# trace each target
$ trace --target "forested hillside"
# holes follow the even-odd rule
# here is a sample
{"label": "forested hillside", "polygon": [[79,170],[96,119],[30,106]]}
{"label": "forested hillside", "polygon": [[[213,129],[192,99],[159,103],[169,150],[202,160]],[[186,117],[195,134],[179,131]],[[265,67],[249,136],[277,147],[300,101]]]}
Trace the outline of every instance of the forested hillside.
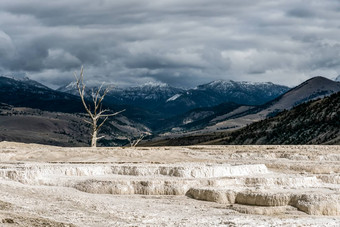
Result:
{"label": "forested hillside", "polygon": [[289,111],[285,111],[276,116],[250,125],[240,130],[231,133],[227,138],[213,142],[220,144],[340,144],[340,92],[339,92],[328,97],[302,104]]}

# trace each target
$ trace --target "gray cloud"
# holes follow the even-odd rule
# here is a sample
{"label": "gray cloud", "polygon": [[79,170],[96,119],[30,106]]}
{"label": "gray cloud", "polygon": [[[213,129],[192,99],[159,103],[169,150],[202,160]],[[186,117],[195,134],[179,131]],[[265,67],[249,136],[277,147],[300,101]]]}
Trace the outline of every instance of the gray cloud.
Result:
{"label": "gray cloud", "polygon": [[339,15],[340,2],[333,0],[279,0],[275,1],[227,0],[189,0],[185,1],[173,0],[135,0],[113,1],[106,0],[94,1],[87,0],[57,1],[29,0],[23,1],[1,0],[0,5],[0,73],[7,74],[27,73],[30,77],[53,87],[57,87],[73,80],[72,73],[84,65],[87,79],[91,82],[105,81],[123,85],[133,85],[151,81],[165,82],[175,86],[190,87],[213,80],[220,79],[259,81],[269,81],[289,85],[295,85],[310,77],[320,75],[333,78],[340,73],[340,40]]}

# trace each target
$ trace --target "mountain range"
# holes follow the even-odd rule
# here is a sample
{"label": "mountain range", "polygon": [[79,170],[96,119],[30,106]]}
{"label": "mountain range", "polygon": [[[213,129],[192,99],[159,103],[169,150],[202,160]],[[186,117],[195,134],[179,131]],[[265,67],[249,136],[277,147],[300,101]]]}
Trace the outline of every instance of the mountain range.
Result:
{"label": "mountain range", "polygon": [[[166,84],[158,83],[152,83],[150,82],[139,86],[125,88],[125,89],[117,87],[112,86],[110,90],[105,99],[107,103],[108,102],[117,105],[129,105],[137,107],[142,107],[147,109],[156,110],[168,99],[174,95],[183,91],[183,89],[172,87]],[[78,95],[78,90],[77,90],[75,82],[71,82],[70,84],[61,87],[56,90],[59,91],[75,95]],[[89,86],[86,90],[86,94],[89,98],[92,90],[97,90],[98,87]]]}
{"label": "mountain range", "polygon": [[[115,111],[126,109],[124,113],[110,120],[101,133],[107,137],[99,142],[103,145],[125,145],[129,139],[136,137],[146,132],[162,138],[169,137],[181,137],[193,134],[202,134],[237,129],[266,118],[274,116],[283,111],[305,102],[332,94],[340,91],[340,83],[332,81],[322,77],[315,77],[292,89],[287,87],[270,83],[258,83],[227,81],[216,81],[198,86],[192,89],[184,89],[172,87],[168,85],[150,83],[139,86],[127,88],[113,88],[104,100],[105,107]],[[4,103],[0,108],[0,112],[7,113],[0,116],[0,121],[8,123],[0,126],[0,139],[18,140],[27,136],[30,132],[26,129],[16,137],[5,129],[10,128],[19,133],[21,125],[15,122],[30,121],[39,124],[39,116],[42,120],[41,126],[46,132],[53,131],[57,133],[49,133],[51,139],[49,142],[39,140],[39,142],[51,144],[81,146],[85,145],[88,139],[74,139],[81,136],[75,127],[80,127],[83,135],[87,126],[82,120],[86,117],[74,83],[62,87],[56,90],[51,89],[35,81],[25,78],[20,80],[6,77],[0,77],[0,103]],[[57,113],[60,118],[71,119],[72,125],[66,123],[60,124],[54,119]],[[92,87],[88,87],[86,92],[89,99]],[[73,139],[67,140],[65,134]],[[35,138],[26,140],[32,142]],[[16,126],[10,127],[11,123]]]}
{"label": "mountain range", "polygon": [[[186,112],[193,109],[203,107],[211,107],[226,102],[231,102],[248,105],[256,105],[265,103],[282,94],[289,89],[288,87],[274,84],[272,83],[260,83],[240,82],[219,80],[206,84],[200,85],[192,89],[184,89],[172,87],[166,84],[156,83],[147,83],[143,85],[134,87],[129,87],[124,89],[120,88],[113,88],[107,96],[106,101],[116,105],[129,105],[143,108],[152,111],[161,112],[163,116],[172,116],[185,113]],[[74,82],[73,82],[56,90],[72,94],[77,94],[76,86]],[[88,87],[87,94],[90,95],[92,89],[96,90],[96,87]]]}
{"label": "mountain range", "polygon": [[218,80],[220,81],[214,81],[207,84],[200,85],[193,89],[190,89],[175,95],[167,100],[163,107],[165,111],[173,110],[177,114],[186,112],[192,109],[204,107],[210,107],[218,105],[225,102],[231,102],[246,105],[258,105],[263,104],[273,99],[290,89],[285,86],[278,85],[271,83],[259,83],[228,81]]}
{"label": "mountain range", "polygon": [[[256,106],[249,106],[241,105],[237,108],[231,109],[229,111],[220,112],[212,111],[212,109],[206,108],[201,111],[199,109],[190,111],[195,113],[196,116],[200,115],[199,112],[205,116],[194,122],[187,119],[186,121],[190,121],[190,125],[194,125],[196,127],[189,127],[183,124],[180,129],[178,124],[173,133],[168,129],[163,136],[180,136],[184,134],[201,134],[229,130],[234,130],[275,115],[285,110],[288,110],[302,103],[329,95],[340,91],[340,83],[328,79],[323,77],[315,77],[304,82],[296,87],[289,90],[283,94],[264,104]],[[224,110],[228,110],[226,107]]]}

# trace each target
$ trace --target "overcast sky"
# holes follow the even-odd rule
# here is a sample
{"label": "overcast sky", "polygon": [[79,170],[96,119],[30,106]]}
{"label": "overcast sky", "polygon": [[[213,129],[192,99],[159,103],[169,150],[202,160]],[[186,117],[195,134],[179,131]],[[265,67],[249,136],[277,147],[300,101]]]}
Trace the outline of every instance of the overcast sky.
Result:
{"label": "overcast sky", "polygon": [[340,0],[147,0],[60,0],[56,1],[36,0],[0,0],[0,75],[27,75],[31,78],[55,88],[73,80],[73,72],[80,69],[84,64],[86,80],[112,82],[120,86],[136,85],[151,81],[166,83],[174,86],[189,87],[219,79],[229,80],[266,81],[292,86],[314,76],[323,76],[334,79],[340,72]]}

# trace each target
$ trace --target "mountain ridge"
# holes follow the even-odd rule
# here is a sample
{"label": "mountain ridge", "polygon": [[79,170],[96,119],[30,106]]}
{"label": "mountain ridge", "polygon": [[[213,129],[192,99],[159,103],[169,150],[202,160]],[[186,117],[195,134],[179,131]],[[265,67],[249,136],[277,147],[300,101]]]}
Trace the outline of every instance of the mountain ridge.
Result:
{"label": "mountain ridge", "polygon": [[[288,87],[274,84],[270,82],[260,83],[247,82],[243,81],[239,82],[230,80],[217,80],[209,83],[200,85],[192,89],[185,89],[173,87],[162,83],[148,83],[138,86],[123,88],[116,87],[108,93],[106,100],[113,104],[128,105],[132,105],[145,108],[150,110],[159,112],[166,116],[171,117],[179,114],[183,114],[192,109],[206,107],[211,107],[222,103],[231,102],[248,105],[255,105],[264,103],[274,98],[288,90]],[[57,89],[60,91],[76,94],[74,83]],[[87,93],[89,94],[91,89],[89,86]],[[64,89],[68,87],[71,89]]]}
{"label": "mountain ridge", "polygon": [[224,103],[230,102],[247,105],[256,105],[264,103],[274,98],[288,90],[288,87],[274,84],[269,82],[265,83],[240,82],[219,80],[200,85],[195,88],[187,90],[172,97],[164,104],[163,111],[173,110],[177,114],[185,113],[191,109],[215,106]]}
{"label": "mountain ridge", "polygon": [[[126,133],[134,131],[139,132],[146,131],[155,135],[160,134],[170,136],[186,136],[190,134],[200,134],[230,130],[234,130],[265,118],[274,116],[283,111],[288,110],[299,104],[315,99],[324,97],[340,91],[340,83],[321,77],[314,77],[291,89],[271,83],[260,83],[225,81],[214,81],[210,83],[201,85],[193,89],[185,90],[177,90],[165,84],[148,84],[130,88],[125,93],[115,96],[106,96],[104,100],[104,106],[116,111],[127,109],[117,121],[111,119],[112,125],[102,129],[108,135],[115,135],[121,138],[127,138],[120,133],[120,129],[127,129]],[[78,94],[74,95],[54,90],[28,79],[17,80],[5,77],[0,77],[0,102],[19,107],[28,107],[45,111],[50,111],[72,113],[85,113]],[[264,87],[264,92],[271,95],[273,86],[279,90],[282,88],[287,91],[274,99],[258,106],[244,105],[233,102],[219,102],[232,92],[235,98],[247,92],[251,95]],[[188,97],[187,102],[201,101],[202,107],[187,109],[180,105],[175,108],[182,108],[180,112],[171,109],[183,95]],[[118,97],[129,99],[132,103],[120,102],[123,104],[117,104]],[[111,90],[113,94],[121,92],[120,88]],[[68,87],[76,92],[74,83]],[[233,92],[236,87],[241,92]],[[108,140],[102,144],[110,144]],[[139,107],[133,104],[139,102]],[[136,125],[137,130],[133,129]],[[113,136],[107,138],[113,139]],[[219,105],[211,105],[217,103]]]}

